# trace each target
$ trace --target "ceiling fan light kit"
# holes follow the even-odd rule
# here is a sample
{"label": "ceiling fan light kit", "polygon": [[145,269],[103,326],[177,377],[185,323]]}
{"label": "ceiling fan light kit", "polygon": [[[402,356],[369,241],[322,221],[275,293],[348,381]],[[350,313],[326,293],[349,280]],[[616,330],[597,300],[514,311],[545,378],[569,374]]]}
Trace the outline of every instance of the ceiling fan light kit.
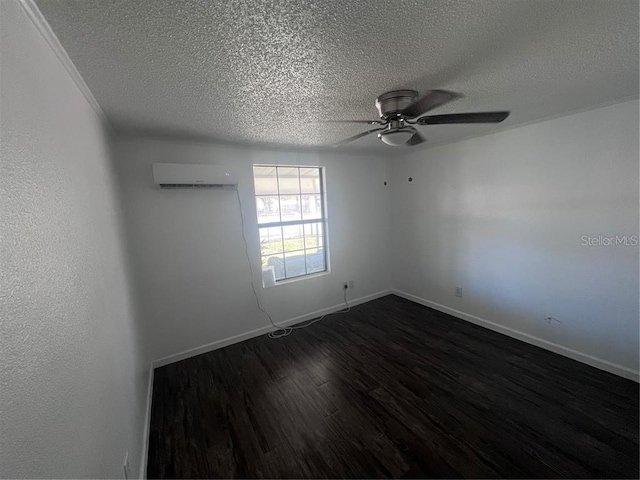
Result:
{"label": "ceiling fan light kit", "polygon": [[337,146],[345,144],[375,132],[380,140],[391,146],[413,146],[427,141],[413,125],[420,126],[442,124],[489,123],[499,123],[508,117],[510,111],[483,112],[427,116],[421,116],[427,112],[462,96],[458,93],[444,90],[429,90],[421,98],[416,90],[396,90],[382,94],[376,99],[375,105],[381,120],[332,121],[329,123],[364,123],[372,125],[378,125],[378,127],[353,136],[335,144]]}
{"label": "ceiling fan light kit", "polygon": [[378,138],[388,145],[393,146],[400,146],[406,144],[409,140],[415,133],[415,131],[407,129],[385,130],[378,133]]}

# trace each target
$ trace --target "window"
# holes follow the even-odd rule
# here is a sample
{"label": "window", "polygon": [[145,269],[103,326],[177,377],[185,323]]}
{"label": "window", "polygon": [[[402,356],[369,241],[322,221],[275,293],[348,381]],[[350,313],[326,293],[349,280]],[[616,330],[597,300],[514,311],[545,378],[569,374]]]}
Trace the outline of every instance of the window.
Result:
{"label": "window", "polygon": [[263,275],[264,286],[283,280],[326,271],[327,265],[323,171],[320,167],[254,165],[254,181]]}

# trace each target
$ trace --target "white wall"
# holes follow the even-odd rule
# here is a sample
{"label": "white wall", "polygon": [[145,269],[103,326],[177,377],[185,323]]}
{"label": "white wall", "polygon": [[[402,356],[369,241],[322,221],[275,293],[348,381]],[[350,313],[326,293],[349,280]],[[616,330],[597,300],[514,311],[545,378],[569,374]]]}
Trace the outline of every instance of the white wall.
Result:
{"label": "white wall", "polygon": [[[639,199],[638,101],[631,101],[423,151],[393,160],[392,215],[393,286],[398,290],[620,366],[638,374],[639,283],[638,246],[582,246],[582,235],[638,235]],[[549,313],[563,322],[552,326],[543,320]],[[463,286],[463,298],[454,297],[454,285]]]}
{"label": "white wall", "polygon": [[[155,360],[259,329],[269,327],[268,319],[256,308],[242,236],[239,208],[235,191],[158,190],[152,181],[151,164],[155,162],[233,165],[240,175],[239,192],[242,200],[249,251],[255,275],[253,280],[264,308],[279,322],[340,305],[343,301],[342,282],[354,280],[357,288],[348,291],[350,299],[361,298],[388,290],[390,286],[388,242],[388,187],[384,187],[385,161],[373,156],[338,155],[282,152],[237,148],[217,145],[177,143],[136,139],[119,141],[117,150],[136,275],[149,350],[148,359]],[[260,261],[252,173],[253,163],[326,166],[328,225],[331,274],[263,289],[260,274]]]}
{"label": "white wall", "polygon": [[137,473],[141,451],[146,383],[137,352],[137,335],[122,244],[120,219],[107,137],[100,120],[43,37],[16,1],[2,0],[0,4],[1,45],[0,102],[0,214],[1,262],[0,314],[1,318],[0,371],[0,475],[4,478],[52,477],[73,478],[122,478],[124,452],[129,451],[133,476]]}

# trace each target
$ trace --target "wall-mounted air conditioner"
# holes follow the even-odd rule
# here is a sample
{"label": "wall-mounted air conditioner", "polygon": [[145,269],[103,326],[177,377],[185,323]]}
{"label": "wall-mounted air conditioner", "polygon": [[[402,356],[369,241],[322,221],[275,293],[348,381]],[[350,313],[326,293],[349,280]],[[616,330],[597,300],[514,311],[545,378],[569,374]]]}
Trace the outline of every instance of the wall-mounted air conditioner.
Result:
{"label": "wall-mounted air conditioner", "polygon": [[153,163],[152,165],[154,182],[160,188],[205,188],[214,189],[218,188],[236,189],[238,182],[237,174],[227,166],[211,165],[189,164]]}

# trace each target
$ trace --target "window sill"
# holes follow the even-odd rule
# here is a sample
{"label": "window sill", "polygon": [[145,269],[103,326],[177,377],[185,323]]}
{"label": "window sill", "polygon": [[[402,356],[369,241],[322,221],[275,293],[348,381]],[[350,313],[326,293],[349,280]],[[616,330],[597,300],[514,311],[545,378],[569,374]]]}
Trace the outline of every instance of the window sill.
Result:
{"label": "window sill", "polygon": [[326,271],[305,275],[300,276],[288,279],[278,281],[274,284],[270,285],[262,285],[263,288],[271,288],[279,286],[293,283],[309,279],[321,277],[328,275],[331,273],[328,269]]}

